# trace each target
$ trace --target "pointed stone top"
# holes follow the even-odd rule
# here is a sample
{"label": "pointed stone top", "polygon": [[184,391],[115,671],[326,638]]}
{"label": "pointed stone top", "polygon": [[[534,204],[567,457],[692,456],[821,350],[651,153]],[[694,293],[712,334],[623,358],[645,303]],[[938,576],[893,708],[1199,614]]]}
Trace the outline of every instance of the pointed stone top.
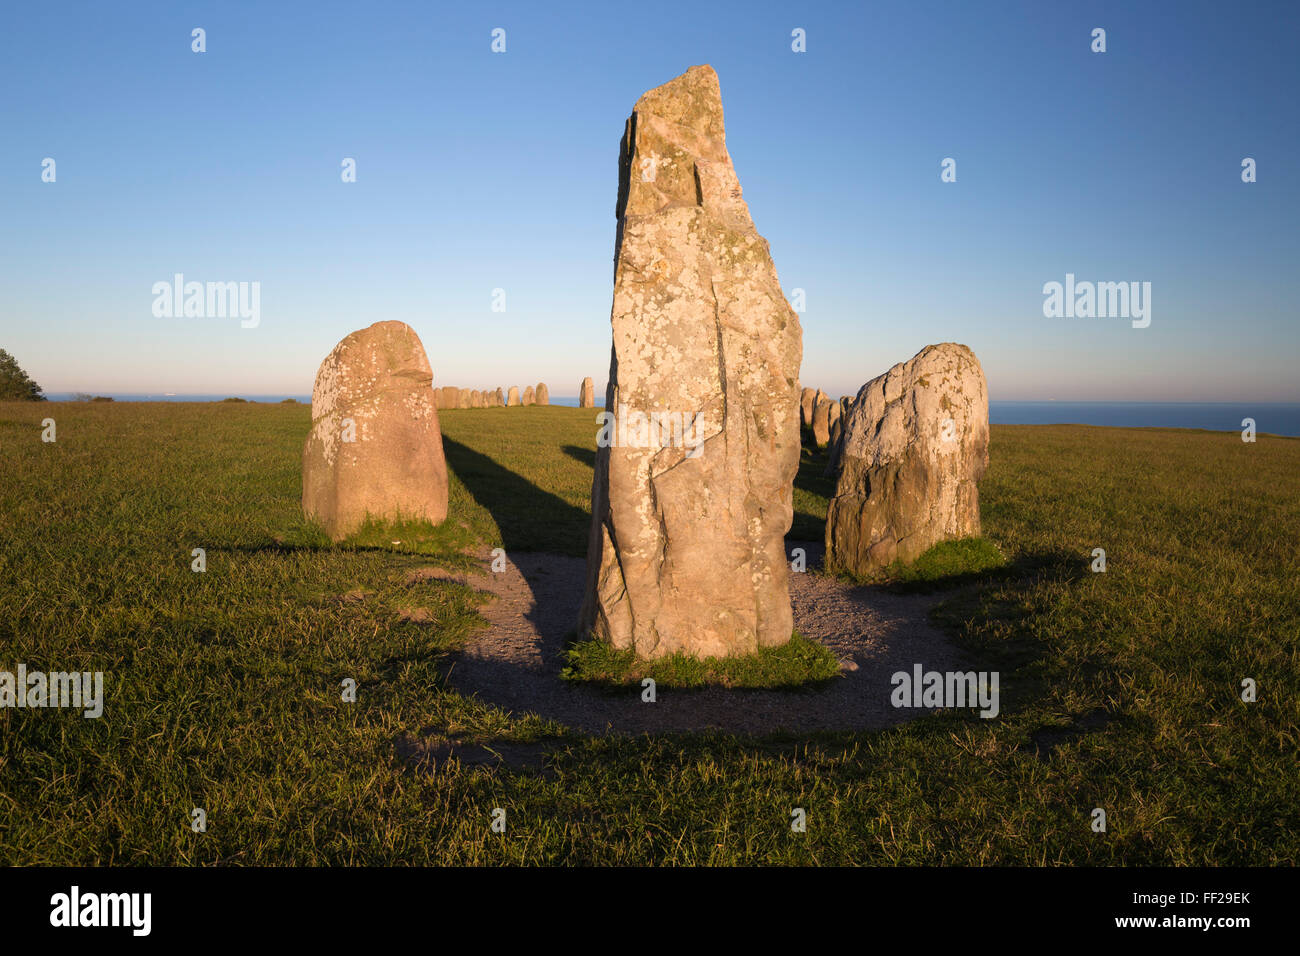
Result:
{"label": "pointed stone top", "polygon": [[718,78],[711,66],[701,64],[641,96],[626,126],[620,153],[620,187],[616,210],[617,218],[652,214],[676,207],[699,207],[734,228],[746,231],[753,228],[726,146],[723,112]]}
{"label": "pointed stone top", "polygon": [[690,67],[685,73],[645,93],[635,104],[636,113],[649,113],[690,128],[710,138],[721,138],[723,134],[723,118],[719,79],[713,68],[707,64]]}

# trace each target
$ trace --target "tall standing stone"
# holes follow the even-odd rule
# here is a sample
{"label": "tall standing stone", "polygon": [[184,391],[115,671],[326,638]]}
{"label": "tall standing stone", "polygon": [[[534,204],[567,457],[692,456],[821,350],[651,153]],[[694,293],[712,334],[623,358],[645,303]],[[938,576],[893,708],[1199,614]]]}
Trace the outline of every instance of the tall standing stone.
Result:
{"label": "tall standing stone", "polygon": [[[606,399],[608,440],[598,442],[592,498],[593,517],[580,630],[650,659],[679,651],[699,657],[747,653],[788,642],[793,629],[784,537],[792,522],[792,485],[800,456],[798,376],[802,352],[800,323],[784,297],[766,242],[754,228],[726,147],[718,78],[709,66],[699,66],[641,97],[628,120],[621,147],[612,325],[613,343]],[[679,416],[681,441],[672,435],[671,416]]]}
{"label": "tall standing stone", "polygon": [[810,388],[803,388],[801,392],[800,403],[800,426],[806,429],[811,429],[812,425],[812,418],[816,400],[817,390]]}
{"label": "tall standing stone", "polygon": [[581,384],[579,392],[579,408],[594,408],[594,385],[591,377],[585,377]]}
{"label": "tall standing stone", "polygon": [[347,335],[325,358],[316,375],[312,399],[312,426],[302,454],[304,515],[320,523],[335,541],[359,529],[370,516],[378,519],[413,518],[440,524],[447,516],[448,480],[430,367],[419,337],[406,323],[387,320]]}
{"label": "tall standing stone", "polygon": [[535,404],[540,405],[549,405],[549,389],[545,383],[540,383],[536,386],[535,397]]}
{"label": "tall standing stone", "polygon": [[504,406],[505,402],[504,394],[502,388],[498,387],[495,392],[494,399],[494,407],[500,407]]}
{"label": "tall standing stone", "polygon": [[507,404],[509,406],[517,406],[520,404],[519,391],[517,386],[512,386],[509,388]]}
{"label": "tall standing stone", "polygon": [[534,387],[530,385],[524,388],[522,399],[522,405],[527,406],[531,406],[535,404],[535,396]]}
{"label": "tall standing stone", "polygon": [[927,347],[906,363],[900,363],[862,387],[845,423],[836,493],[829,506],[825,532],[827,568],[866,575],[898,560],[908,564],[937,542],[980,534],[977,482],[988,464],[988,399],[984,374],[973,352],[964,345],[946,343]]}
{"label": "tall standing stone", "polygon": [[812,426],[813,446],[819,449],[825,448],[829,442],[829,410],[832,404],[824,398],[819,398],[814,408]]}
{"label": "tall standing stone", "polygon": [[459,389],[448,386],[441,389],[441,398],[440,407],[444,409],[455,409],[459,407]]}

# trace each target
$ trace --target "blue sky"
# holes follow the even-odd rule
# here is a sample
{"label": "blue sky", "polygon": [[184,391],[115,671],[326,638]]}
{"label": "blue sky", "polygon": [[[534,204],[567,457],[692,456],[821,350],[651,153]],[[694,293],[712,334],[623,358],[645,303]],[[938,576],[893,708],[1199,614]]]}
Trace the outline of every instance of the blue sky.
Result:
{"label": "blue sky", "polygon": [[[982,359],[993,400],[1300,401],[1297,214],[1300,210],[1300,7],[1278,3],[1121,3],[627,4],[223,3],[8,4],[0,16],[0,343],[49,391],[308,394],[317,364],[347,332],[386,318],[408,321],[422,337],[439,383],[478,388],[547,381],[554,395],[574,395],[581,376],[607,377],[618,143],[637,96],[700,62],[713,65],[721,79],[730,151],[758,229],[769,241],[784,289],[805,289],[803,383],[845,394],[933,341],[963,341]],[[154,317],[152,286],[180,272],[189,280],[261,282],[261,324],[245,330],[236,319]],[[1042,286],[1069,273],[1082,280],[1151,282],[1152,320],[1044,318]],[[1242,157],[1258,161],[1258,182],[1241,182]],[[1107,53],[1090,52],[1092,28],[1107,30]],[[356,158],[357,183],[340,182],[343,158]],[[957,182],[939,181],[944,157],[957,160]],[[207,53],[191,52],[192,28],[206,29]],[[506,53],[490,52],[494,27],[506,29]],[[793,28],[806,30],[807,53],[791,52]],[[43,158],[56,159],[57,182],[41,182]],[[506,312],[492,312],[492,289],[506,290]]]}

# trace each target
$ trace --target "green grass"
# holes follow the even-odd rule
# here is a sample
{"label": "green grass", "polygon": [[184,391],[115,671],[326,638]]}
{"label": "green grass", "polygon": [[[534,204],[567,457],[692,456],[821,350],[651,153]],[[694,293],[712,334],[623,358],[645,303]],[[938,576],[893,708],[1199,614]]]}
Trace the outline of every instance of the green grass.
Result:
{"label": "green grass", "polygon": [[856,575],[847,571],[837,572],[836,576],[853,584],[883,584],[902,590],[919,590],[930,591],[977,580],[987,572],[1007,566],[1007,560],[995,543],[984,537],[971,537],[937,543],[910,564],[896,561],[888,567],[872,575]]}
{"label": "green grass", "polygon": [[[315,864],[1295,864],[1300,856],[1300,547],[1300,440],[1188,431],[995,426],[981,492],[984,536],[1002,562],[979,570],[939,555],[924,586],[941,591],[938,619],[982,668],[1001,671],[1001,715],[992,720],[945,710],[885,732],[754,738],[716,734],[589,738],[533,716],[509,716],[451,690],[442,675],[452,653],[481,626],[475,592],[437,579],[406,583],[413,568],[463,562],[465,542],[579,555],[585,548],[595,426],[591,410],[539,408],[444,411],[442,418],[452,470],[449,523],[440,531],[380,528],[335,547],[300,516],[300,450],[310,421],[308,406],[253,404],[0,404],[0,669],[104,670],[107,702],[98,721],[63,711],[0,710],[0,863]],[[453,760],[431,768],[407,758],[409,741],[431,738],[545,749],[545,769],[483,769]],[[819,539],[829,486],[810,457],[796,482],[794,540]],[[806,808],[808,832],[790,832],[790,808]],[[44,416],[58,420],[58,443],[39,441]],[[489,831],[493,808],[508,810],[507,834]],[[207,810],[208,832],[190,831],[191,808]],[[1258,681],[1257,703],[1239,700],[1242,678]],[[1105,807],[1109,831],[1092,833],[1090,812]],[[191,572],[191,549],[206,548],[207,572]],[[1106,573],[1089,571],[1094,547],[1107,550]],[[343,703],[340,683],[356,679],[359,701]]]}
{"label": "green grass", "polygon": [[566,653],[567,665],[561,674],[565,679],[614,687],[639,683],[646,678],[654,679],[657,688],[699,688],[710,684],[736,688],[791,689],[827,681],[839,674],[839,661],[824,645],[804,637],[796,631],[786,644],[742,656],[698,659],[679,653],[652,660],[639,659],[633,650],[616,650],[603,641],[587,640],[576,643]]}

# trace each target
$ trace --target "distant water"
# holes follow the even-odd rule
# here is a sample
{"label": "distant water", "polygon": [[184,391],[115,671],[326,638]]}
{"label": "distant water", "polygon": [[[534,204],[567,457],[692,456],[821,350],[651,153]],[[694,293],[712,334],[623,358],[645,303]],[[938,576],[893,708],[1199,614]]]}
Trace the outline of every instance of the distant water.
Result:
{"label": "distant water", "polygon": [[994,424],[1079,424],[1116,427],[1167,427],[1241,432],[1244,418],[1254,419],[1257,432],[1300,437],[1300,403],[1134,403],[1112,402],[1006,402],[992,401],[990,405],[990,421]]}

